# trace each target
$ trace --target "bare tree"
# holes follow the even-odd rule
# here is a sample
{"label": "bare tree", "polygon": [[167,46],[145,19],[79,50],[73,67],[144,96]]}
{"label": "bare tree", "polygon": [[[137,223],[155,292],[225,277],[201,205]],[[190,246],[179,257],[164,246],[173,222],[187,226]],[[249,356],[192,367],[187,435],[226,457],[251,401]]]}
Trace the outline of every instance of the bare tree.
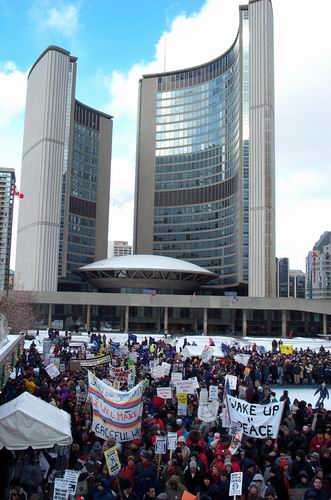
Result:
{"label": "bare tree", "polygon": [[38,313],[33,292],[30,292],[18,290],[9,290],[0,296],[0,313],[3,313],[7,318],[11,333],[17,334],[32,328],[38,319]]}

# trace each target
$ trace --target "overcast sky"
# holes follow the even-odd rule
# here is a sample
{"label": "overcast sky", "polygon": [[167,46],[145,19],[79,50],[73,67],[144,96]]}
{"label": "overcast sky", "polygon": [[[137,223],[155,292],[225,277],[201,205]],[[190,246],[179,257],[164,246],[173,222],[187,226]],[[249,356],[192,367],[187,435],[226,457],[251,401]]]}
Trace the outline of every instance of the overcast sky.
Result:
{"label": "overcast sky", "polygon": [[[57,0],[0,0],[0,25],[1,39],[0,62],[0,166],[15,168],[19,188],[27,71],[47,45],[56,44],[69,50],[78,57],[77,98],[89,105],[111,113],[114,117],[114,124],[109,239],[122,239],[132,241],[137,95],[138,81],[142,74],[158,71],[177,69],[199,64],[218,56],[231,45],[238,29],[238,5],[246,2],[235,0],[129,0],[121,2],[113,0],[80,0],[76,2]],[[331,0],[273,0],[275,35],[276,197],[277,256],[289,256],[291,269],[304,269],[306,254],[324,231],[331,230],[331,199],[330,190],[331,168],[330,152],[331,134],[331,49],[330,38]],[[17,213],[16,209],[13,234],[12,268],[15,262],[16,227]]]}

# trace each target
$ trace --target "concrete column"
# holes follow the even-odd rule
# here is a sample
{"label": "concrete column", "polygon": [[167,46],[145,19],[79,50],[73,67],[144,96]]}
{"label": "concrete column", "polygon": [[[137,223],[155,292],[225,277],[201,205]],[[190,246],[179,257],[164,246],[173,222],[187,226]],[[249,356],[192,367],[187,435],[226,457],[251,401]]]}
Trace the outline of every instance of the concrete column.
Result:
{"label": "concrete column", "polygon": [[160,308],[156,308],[156,316],[157,314],[156,322],[156,326],[158,333],[161,329],[161,319],[160,315],[161,313]]}
{"label": "concrete column", "polygon": [[325,314],[323,314],[323,335],[327,335],[327,315]]}
{"label": "concrete column", "polygon": [[164,331],[168,332],[168,308],[166,305],[164,308]]}
{"label": "concrete column", "polygon": [[203,310],[203,335],[207,335],[208,327],[208,310],[209,309],[205,308]]}
{"label": "concrete column", "polygon": [[247,311],[248,310],[244,309],[242,311],[242,336],[245,337],[247,336]]}
{"label": "concrete column", "polygon": [[52,304],[49,304],[48,307],[48,328],[51,328],[52,318]]}
{"label": "concrete column", "polygon": [[128,333],[129,327],[129,307],[127,304],[125,307],[125,321],[124,332],[127,333]]}
{"label": "concrete column", "polygon": [[89,332],[90,329],[90,306],[91,308],[90,304],[87,304],[86,317],[86,327]]}
{"label": "concrete column", "polygon": [[281,333],[283,338],[286,338],[287,334],[287,312],[286,310],[282,310],[281,315],[282,313],[282,320]]}
{"label": "concrete column", "polygon": [[196,318],[194,318],[193,323],[193,330],[196,334],[198,331],[198,319]]}
{"label": "concrete column", "polygon": [[308,322],[309,314],[305,312],[302,312],[302,319],[304,323],[304,334],[307,335],[308,335]]}

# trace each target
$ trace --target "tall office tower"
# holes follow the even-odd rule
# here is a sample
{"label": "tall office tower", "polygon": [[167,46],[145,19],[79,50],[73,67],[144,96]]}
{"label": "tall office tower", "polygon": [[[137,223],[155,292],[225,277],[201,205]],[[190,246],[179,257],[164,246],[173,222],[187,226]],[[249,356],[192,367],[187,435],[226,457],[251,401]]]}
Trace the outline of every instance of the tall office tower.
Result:
{"label": "tall office tower", "polygon": [[289,273],[289,297],[300,298],[305,298],[305,286],[306,278],[305,273],[300,270],[290,270]]}
{"label": "tall office tower", "polygon": [[314,246],[312,251],[309,252],[306,261],[306,298],[311,299],[331,299],[331,231],[326,231],[321,236]]}
{"label": "tall office tower", "polygon": [[0,290],[4,290],[8,289],[9,283],[10,260],[12,229],[13,209],[14,197],[15,175],[14,169],[6,168],[0,168]]}
{"label": "tall office tower", "polygon": [[273,15],[271,0],[251,0],[248,5],[240,6],[239,30],[234,42],[228,51],[211,62],[183,70],[144,76],[140,82],[136,174],[134,241],[134,253],[157,254],[184,259],[214,271],[219,277],[212,282],[214,287],[236,289],[255,297],[275,296],[275,210],[274,137]]}
{"label": "tall office tower", "polygon": [[42,291],[79,290],[81,286],[79,279],[70,272],[85,264],[107,257],[112,127],[112,117],[85,105],[75,99],[76,69],[77,58],[62,48],[50,46],[41,55],[32,67],[28,79],[24,134],[21,188],[25,196],[25,203],[21,205],[19,213],[15,279],[24,289]]}
{"label": "tall office tower", "polygon": [[276,258],[276,297],[289,297],[289,258]]}
{"label": "tall office tower", "polygon": [[132,246],[127,243],[129,242],[125,241],[109,241],[108,244],[108,258],[130,255],[132,254]]}

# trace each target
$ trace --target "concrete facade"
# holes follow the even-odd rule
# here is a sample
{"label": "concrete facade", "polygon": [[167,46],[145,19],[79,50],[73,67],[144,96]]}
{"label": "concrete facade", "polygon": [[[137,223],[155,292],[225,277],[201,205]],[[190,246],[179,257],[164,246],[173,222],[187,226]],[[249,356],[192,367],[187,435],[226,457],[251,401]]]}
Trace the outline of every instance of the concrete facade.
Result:
{"label": "concrete facade", "polygon": [[41,55],[33,66],[28,77],[22,164],[21,189],[25,196],[24,203],[19,208],[15,282],[15,288],[37,291],[56,291],[59,287],[59,281],[69,282],[68,286],[72,285],[71,269],[107,256],[108,216],[110,177],[112,117],[99,112],[75,100],[76,70],[76,57],[71,56],[69,52],[56,46],[50,46]]}

